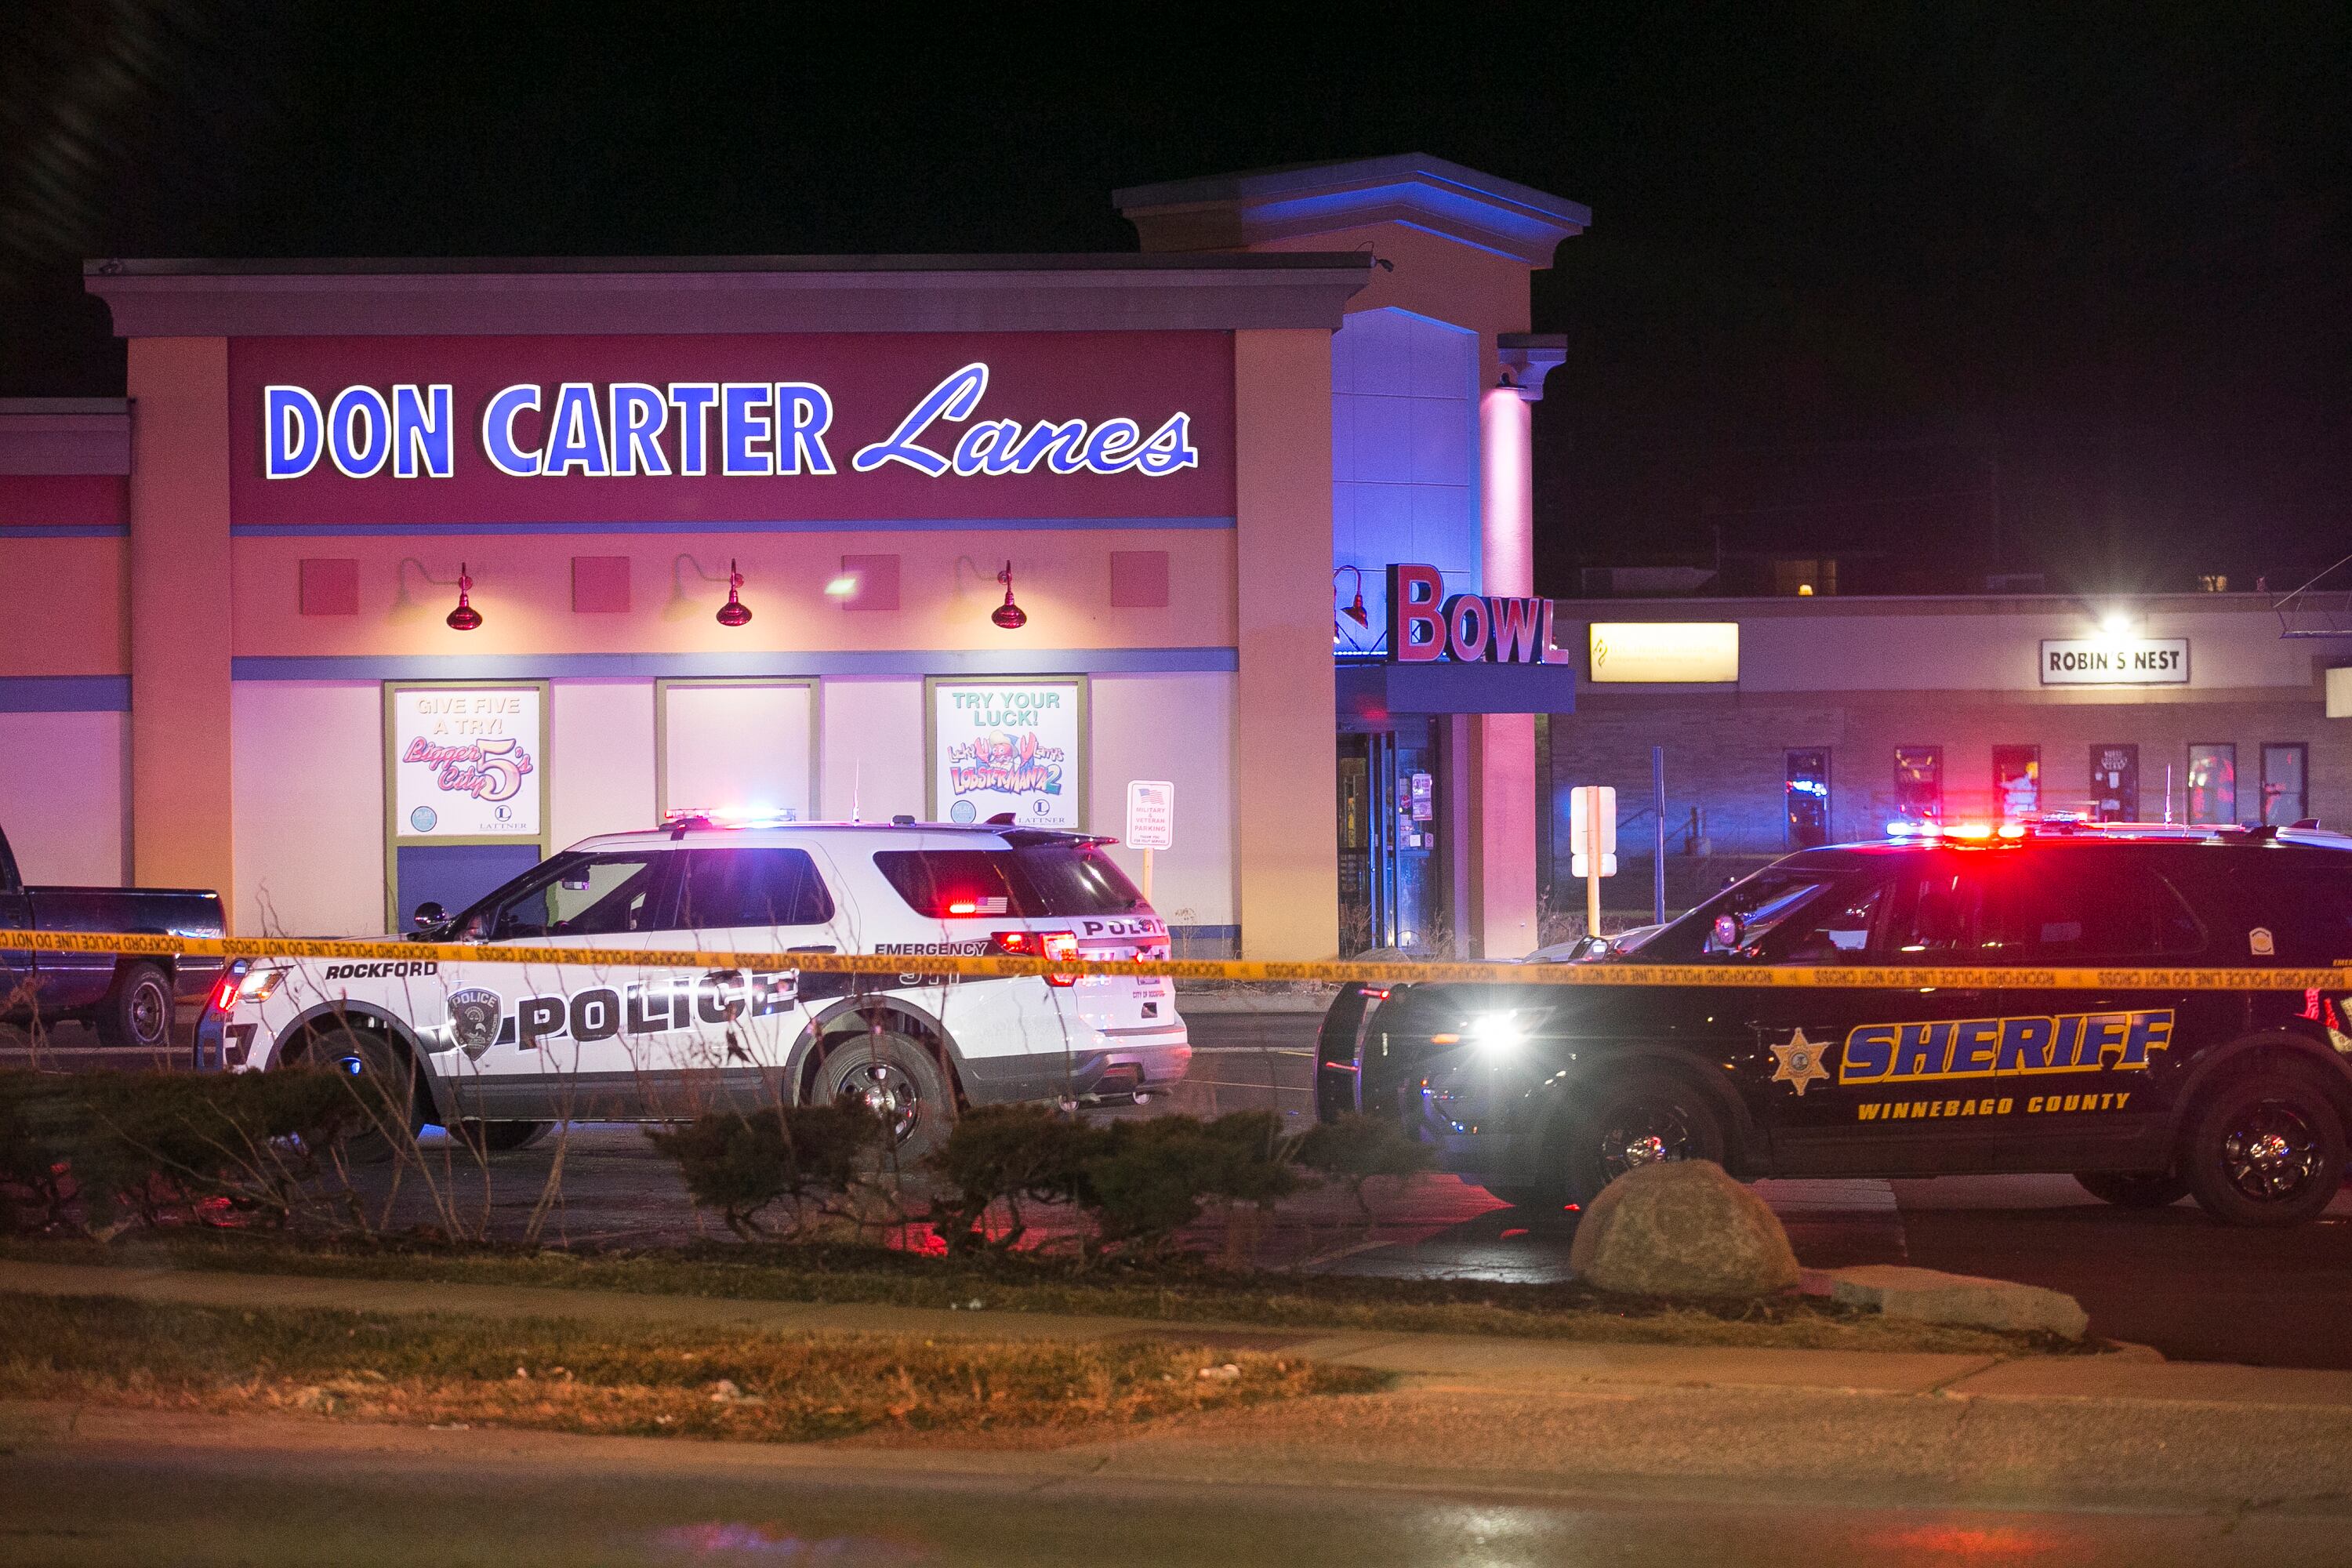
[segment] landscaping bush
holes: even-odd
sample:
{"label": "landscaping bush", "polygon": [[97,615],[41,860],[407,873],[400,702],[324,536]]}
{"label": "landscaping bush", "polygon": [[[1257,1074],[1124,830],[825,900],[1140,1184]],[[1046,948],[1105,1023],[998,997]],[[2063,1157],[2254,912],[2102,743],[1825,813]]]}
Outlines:
{"label": "landscaping bush", "polygon": [[1406,1178],[1434,1168],[1434,1152],[1428,1145],[1411,1136],[1396,1120],[1350,1112],[1329,1123],[1319,1123],[1299,1139],[1295,1156],[1299,1166],[1344,1184],[1367,1222],[1371,1216],[1365,1188],[1375,1178]]}
{"label": "landscaping bush", "polygon": [[0,1073],[0,1228],[53,1228],[79,1223],[96,1233],[110,1233],[131,1216],[150,1223],[194,1216],[208,1202],[282,1225],[322,1172],[331,1151],[356,1121],[357,1110],[340,1079],[331,1072],[291,1071],[220,1075],[155,1073]]}
{"label": "landscaping bush", "polygon": [[677,1163],[689,1193],[698,1204],[719,1210],[730,1229],[747,1240],[765,1233],[759,1217],[780,1201],[790,1210],[789,1228],[798,1229],[824,1209],[826,1200],[845,1196],[862,1176],[862,1156],[882,1142],[884,1124],[862,1106],[840,1104],[771,1108],[748,1114],[731,1111],[708,1112],[681,1128],[646,1130],[653,1146]]}
{"label": "landscaping bush", "polygon": [[[943,1143],[925,1162],[952,1187],[953,1194],[933,1204],[933,1226],[952,1252],[990,1245],[1000,1250],[1013,1247],[1025,1232],[1020,1206],[1024,1202],[1085,1202],[1089,1194],[1088,1166],[1102,1156],[1109,1139],[1106,1131],[1040,1104],[975,1107],[958,1119]],[[985,1228],[986,1215],[1002,1203],[1009,1223],[992,1241]]]}
{"label": "landscaping bush", "polygon": [[1297,1190],[1304,1181],[1289,1157],[1296,1141],[1283,1131],[1272,1112],[1243,1110],[1205,1122],[1191,1117],[1174,1116],[1114,1124],[1104,1153],[1088,1163],[1087,1189],[1080,1199],[1094,1209],[1103,1239],[1137,1253],[1162,1250],[1174,1233],[1198,1217],[1204,1203],[1216,1200],[1227,1207],[1268,1205]]}

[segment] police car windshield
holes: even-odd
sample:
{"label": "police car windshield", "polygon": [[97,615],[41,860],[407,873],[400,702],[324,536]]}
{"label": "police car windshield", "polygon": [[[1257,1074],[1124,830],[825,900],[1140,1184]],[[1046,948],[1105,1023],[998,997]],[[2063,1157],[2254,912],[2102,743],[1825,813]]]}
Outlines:
{"label": "police car windshield", "polygon": [[1143,908],[1143,898],[1119,868],[1095,845],[1049,842],[1012,848],[894,850],[877,851],[873,859],[884,877],[917,913],[932,918],[1004,916],[1028,919],[1125,914]]}
{"label": "police car windshield", "polygon": [[[1769,868],[1738,881],[1657,932],[1641,946],[1643,961],[1674,963],[1748,956],[1774,931],[1813,905],[1817,898],[1841,879],[1832,872]],[[1738,918],[1737,942],[1728,945],[1719,940],[1716,921],[1727,913]]]}

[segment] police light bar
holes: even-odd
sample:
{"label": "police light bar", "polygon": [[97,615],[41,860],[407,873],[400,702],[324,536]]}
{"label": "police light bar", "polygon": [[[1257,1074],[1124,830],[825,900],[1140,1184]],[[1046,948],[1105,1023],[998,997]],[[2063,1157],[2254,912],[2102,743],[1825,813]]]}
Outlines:
{"label": "police light bar", "polygon": [[1964,842],[2016,841],[2026,837],[2026,826],[2021,823],[1992,824],[1971,822],[1946,825],[1934,822],[1913,822],[1898,820],[1887,823],[1886,833],[1889,837],[1927,839],[1948,838]]}
{"label": "police light bar", "polygon": [[698,824],[719,827],[763,826],[792,823],[798,820],[796,812],[790,807],[739,806],[710,808],[674,808],[665,813],[659,826],[665,828]]}

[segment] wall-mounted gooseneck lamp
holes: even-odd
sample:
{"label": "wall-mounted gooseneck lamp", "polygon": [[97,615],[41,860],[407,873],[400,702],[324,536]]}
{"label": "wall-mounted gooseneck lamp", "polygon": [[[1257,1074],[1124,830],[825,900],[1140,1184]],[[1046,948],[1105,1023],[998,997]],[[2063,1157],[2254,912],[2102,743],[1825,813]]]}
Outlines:
{"label": "wall-mounted gooseneck lamp", "polygon": [[992,613],[991,620],[998,627],[1008,630],[1017,630],[1025,625],[1028,615],[1015,603],[1011,563],[1007,561],[1005,566],[997,575],[997,581],[1005,587],[1004,602]]}
{"label": "wall-mounted gooseneck lamp", "polygon": [[469,632],[478,628],[483,623],[483,616],[469,605],[471,580],[466,563],[461,562],[457,604],[445,619],[451,629],[460,632]]}
{"label": "wall-mounted gooseneck lamp", "polygon": [[716,619],[721,626],[732,628],[743,626],[752,618],[752,612],[740,601],[740,592],[745,579],[734,559],[730,558],[728,600],[716,613]]}
{"label": "wall-mounted gooseneck lamp", "polygon": [[[1339,577],[1343,574],[1353,574],[1354,589],[1352,603],[1339,609],[1339,613],[1350,619],[1360,628],[1369,629],[1369,616],[1361,590],[1361,571],[1352,564],[1340,566],[1333,573],[1334,600],[1336,605]],[[1334,643],[1339,644],[1345,641],[1344,630],[1334,621]]]}

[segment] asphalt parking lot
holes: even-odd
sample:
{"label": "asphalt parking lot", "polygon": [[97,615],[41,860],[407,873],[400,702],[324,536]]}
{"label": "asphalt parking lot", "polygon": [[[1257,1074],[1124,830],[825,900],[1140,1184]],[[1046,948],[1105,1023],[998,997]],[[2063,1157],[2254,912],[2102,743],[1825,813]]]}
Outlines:
{"label": "asphalt parking lot", "polygon": [[[2351,1369],[2352,1190],[2338,1197],[2320,1223],[2284,1232],[2226,1229],[2188,1203],[2138,1213],[2105,1206],[2063,1176],[2004,1176],[1915,1181],[1790,1181],[1757,1184],[1787,1226],[1801,1262],[1813,1268],[1893,1261],[2042,1284],[2074,1294],[2089,1312],[2094,1333],[2154,1346],[2169,1358]],[[410,1178],[395,1206],[394,1224],[434,1220],[436,1205],[497,1237],[520,1238],[536,1220],[545,1240],[612,1246],[657,1246],[725,1234],[688,1203],[672,1166],[631,1126],[582,1126],[532,1148],[477,1163],[465,1151],[428,1138],[441,1168],[430,1188]],[[1255,1240],[1257,1258],[1265,1265],[1405,1277],[1469,1277],[1537,1282],[1566,1279],[1573,1219],[1528,1215],[1450,1176],[1425,1176],[1380,1193],[1370,1226],[1336,1193],[1293,1199]],[[1197,1050],[1192,1079],[1179,1094],[1105,1114],[1205,1113],[1269,1105],[1297,1121],[1312,1116],[1309,1086],[1316,1012],[1221,1012],[1187,1006]],[[68,1049],[49,1057],[59,1066],[112,1061],[105,1053]],[[560,1153],[562,1177],[552,1201],[541,1205]]]}

